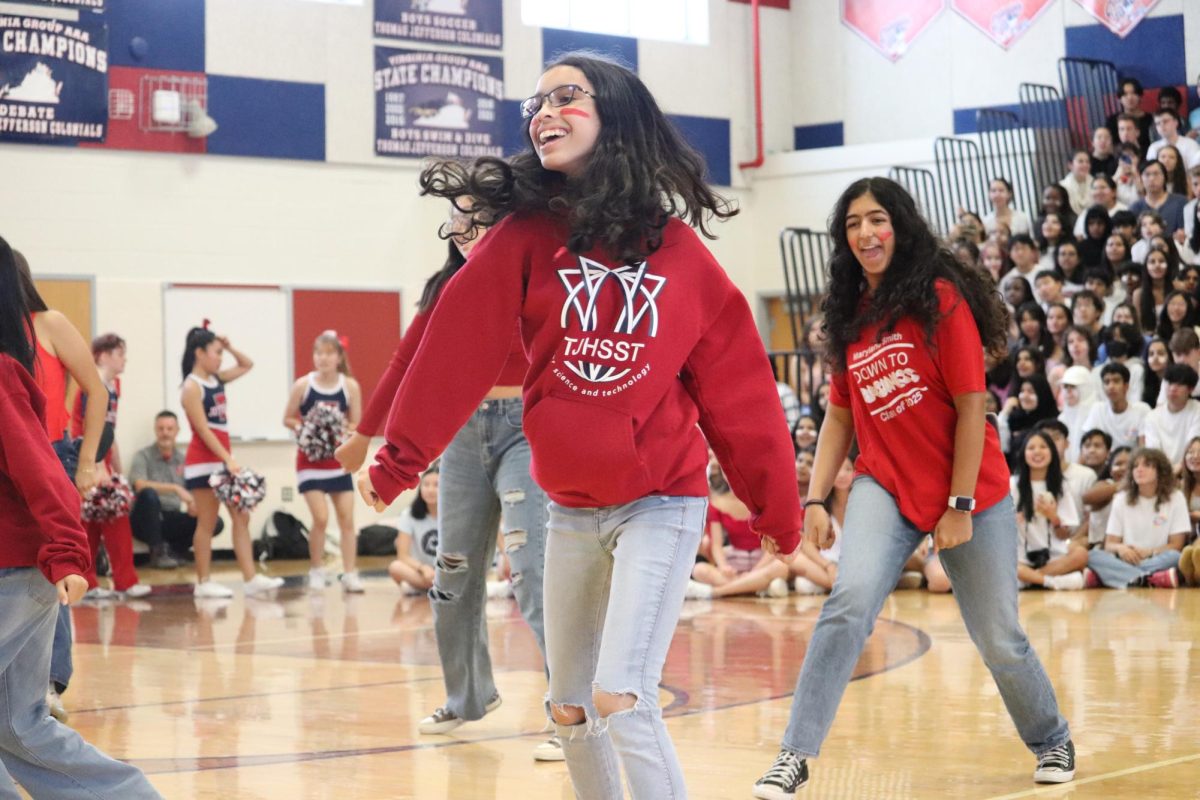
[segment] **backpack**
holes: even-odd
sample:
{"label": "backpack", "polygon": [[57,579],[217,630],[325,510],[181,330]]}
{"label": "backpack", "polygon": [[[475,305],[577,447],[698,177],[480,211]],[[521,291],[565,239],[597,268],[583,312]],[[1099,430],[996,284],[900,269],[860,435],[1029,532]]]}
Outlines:
{"label": "backpack", "polygon": [[398,534],[398,529],[392,526],[375,524],[363,527],[358,533],[357,548],[357,554],[361,556],[385,555],[396,556],[396,551],[395,541]]}
{"label": "backpack", "polygon": [[304,524],[293,515],[285,511],[274,511],[264,525],[260,536],[253,544],[254,559],[261,561],[275,559],[305,559],[309,557],[308,530]]}

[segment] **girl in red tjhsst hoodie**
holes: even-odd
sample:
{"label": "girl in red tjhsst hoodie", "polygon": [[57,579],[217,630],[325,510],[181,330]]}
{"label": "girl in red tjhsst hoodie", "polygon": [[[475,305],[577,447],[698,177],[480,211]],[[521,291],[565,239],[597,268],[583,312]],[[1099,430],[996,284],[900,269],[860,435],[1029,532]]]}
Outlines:
{"label": "girl in red tjhsst hoodie", "polygon": [[531,150],[506,161],[484,158],[474,164],[436,163],[421,176],[424,193],[451,199],[471,197],[474,222],[492,228],[459,272],[446,284],[390,412],[384,446],[359,489],[379,509],[409,487],[464,423],[501,372],[516,323],[531,365],[523,383],[523,428],[532,450],[532,475],[551,499],[545,562],[544,619],[550,685],[546,709],[555,721],[576,793],[585,797],[623,798],[622,764],[634,797],[686,796],[686,786],[658,704],[658,684],[705,522],[707,438],[737,495],[751,511],[751,527],[784,554],[795,550],[800,525],[790,438],[769,364],[745,299],[684,220],[707,232],[707,219],[736,213],[703,183],[704,162],[667,120],[638,76],[621,65],[588,55],[570,54],[551,63],[523,107]]}
{"label": "girl in red tjhsst hoodie", "polygon": [[114,760],[84,742],[78,733],[51,717],[46,702],[52,644],[59,606],[77,602],[88,588],[85,574],[90,563],[87,539],[80,522],[80,499],[45,435],[46,398],[34,381],[36,343],[12,248],[0,238],[0,682],[5,688],[0,708],[0,751],[4,767],[0,767],[0,793],[15,797],[14,778],[34,798],[92,797],[99,798],[161,798],[137,768]]}
{"label": "girl in red tjhsst hoodie", "polygon": [[805,506],[805,538],[823,549],[834,541],[825,499],[854,440],[861,449],[843,521],[838,575],[810,641],[794,695],[790,721],[774,764],[753,786],[754,798],[789,800],[808,780],[807,758],[817,756],[873,624],[908,558],[931,531],[965,624],[995,682],[1021,738],[1038,759],[1035,781],[1061,783],[1074,778],[1074,752],[1067,723],[1059,712],[1055,692],[1018,619],[1016,553],[1019,547],[1015,512],[1009,493],[1009,474],[995,428],[985,420],[984,350],[1004,352],[1008,315],[993,281],[983,272],[962,266],[932,233],[905,188],[886,178],[865,178],[850,184],[839,200],[828,222],[833,243],[823,314],[832,384]]}

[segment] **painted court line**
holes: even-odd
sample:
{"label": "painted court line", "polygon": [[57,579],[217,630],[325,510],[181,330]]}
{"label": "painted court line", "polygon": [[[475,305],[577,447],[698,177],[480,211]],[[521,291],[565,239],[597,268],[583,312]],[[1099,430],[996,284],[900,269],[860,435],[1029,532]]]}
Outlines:
{"label": "painted court line", "polygon": [[1076,780],[1065,784],[1049,785],[1026,791],[992,797],[987,800],[1014,800],[1021,798],[1040,796],[1069,790],[1073,787],[1104,781],[1176,765],[1200,760],[1200,753],[1150,763]]}

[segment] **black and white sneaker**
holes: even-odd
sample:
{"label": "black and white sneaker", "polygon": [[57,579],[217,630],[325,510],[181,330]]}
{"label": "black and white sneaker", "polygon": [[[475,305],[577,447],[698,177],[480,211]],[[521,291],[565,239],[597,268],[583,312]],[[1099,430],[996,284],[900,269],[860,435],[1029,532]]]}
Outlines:
{"label": "black and white sneaker", "polygon": [[[429,716],[421,720],[418,726],[419,733],[428,735],[449,733],[467,722],[460,718],[447,707],[440,707]],[[497,709],[503,703],[497,691],[485,705],[485,715]]]}
{"label": "black and white sneaker", "polygon": [[1075,772],[1075,754],[1073,742],[1069,740],[1064,744],[1047,751],[1039,756],[1037,767],[1034,774],[1034,780],[1038,783],[1064,783],[1073,780]]}
{"label": "black and white sneaker", "polygon": [[806,785],[808,778],[808,769],[806,759],[788,751],[781,751],[772,766],[754,785],[753,796],[762,800],[794,800],[796,791]]}

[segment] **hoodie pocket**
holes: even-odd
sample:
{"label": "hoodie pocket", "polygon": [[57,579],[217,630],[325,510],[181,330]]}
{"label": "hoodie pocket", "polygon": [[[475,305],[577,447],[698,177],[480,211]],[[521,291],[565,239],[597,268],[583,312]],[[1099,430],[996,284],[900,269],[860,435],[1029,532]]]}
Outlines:
{"label": "hoodie pocket", "polygon": [[599,506],[622,504],[647,494],[651,488],[648,472],[635,446],[632,420],[627,414],[596,403],[551,394],[546,396],[525,414],[525,430],[532,452],[532,473],[535,480],[547,493]]}

